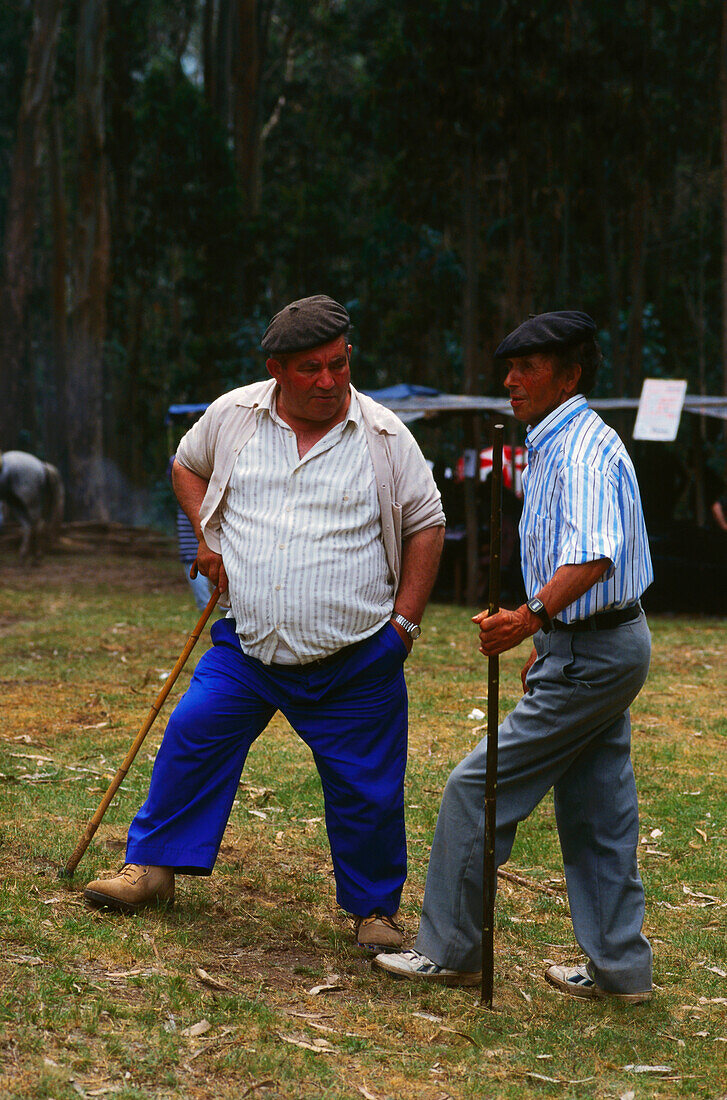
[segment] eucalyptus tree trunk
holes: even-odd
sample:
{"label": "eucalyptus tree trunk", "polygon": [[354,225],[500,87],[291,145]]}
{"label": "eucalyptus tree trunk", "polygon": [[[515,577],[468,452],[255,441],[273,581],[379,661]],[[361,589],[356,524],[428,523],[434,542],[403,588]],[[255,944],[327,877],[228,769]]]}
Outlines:
{"label": "eucalyptus tree trunk", "polygon": [[32,377],[27,358],[26,307],[32,287],[32,268],[33,240],[36,221],[36,204],[47,109],[53,81],[61,16],[62,0],[35,0],[31,35],[11,166],[11,174],[6,216],[2,279],[0,286],[0,357],[3,385],[0,406],[0,449],[10,449],[17,445],[19,433],[23,428],[32,433],[34,427]]}
{"label": "eucalyptus tree trunk", "polygon": [[[478,164],[474,151],[469,147],[463,157],[462,180],[464,287],[463,316],[464,390],[466,394],[475,394],[481,389],[479,374],[480,353],[479,344],[479,224],[480,215],[477,172]],[[476,451],[474,477],[465,476],[464,489],[466,533],[466,600],[471,607],[476,605],[480,588],[480,569],[479,522],[477,502],[480,473],[479,451],[481,426],[479,417],[467,416],[465,420],[465,439],[467,448]]]}
{"label": "eucalyptus tree trunk", "polygon": [[[722,11],[722,29],[720,62],[721,145],[722,179],[722,213],[723,217],[722,228],[722,348],[723,392],[727,395],[727,0],[723,0]],[[727,482],[727,420],[724,425],[725,451],[725,462],[724,477]]]}
{"label": "eucalyptus tree trunk", "polygon": [[67,199],[63,174],[63,155],[61,119],[57,105],[53,103],[49,120],[49,182],[52,222],[51,301],[55,396],[54,413],[46,426],[50,442],[50,451],[65,474],[67,467],[66,443],[62,417],[59,413],[65,402],[68,331],[67,317],[68,227]]}
{"label": "eucalyptus tree trunk", "polygon": [[108,519],[103,452],[103,356],[107,314],[107,296],[110,280],[110,241],[104,137],[104,105],[103,82],[107,11],[106,0],[79,0],[76,65],[76,113],[77,145],[76,152],[77,208],[72,245],[72,299],[69,330],[66,395],[66,422],[69,470],[68,496],[76,518]]}
{"label": "eucalyptus tree trunk", "polygon": [[246,200],[250,214],[256,214],[259,206],[260,189],[259,166],[260,139],[259,96],[262,61],[262,46],[258,33],[258,0],[237,0],[237,17],[236,52],[232,75],[234,90],[233,129],[237,177]]}

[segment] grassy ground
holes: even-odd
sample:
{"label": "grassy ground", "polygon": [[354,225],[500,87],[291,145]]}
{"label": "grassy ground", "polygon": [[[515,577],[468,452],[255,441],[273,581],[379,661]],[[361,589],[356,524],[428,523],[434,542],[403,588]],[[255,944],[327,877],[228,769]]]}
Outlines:
{"label": "grassy ground", "polygon": [[[495,1011],[479,1008],[476,991],[418,988],[377,975],[353,945],[347,920],[336,910],[318,781],[308,753],[279,716],[253,749],[213,877],[179,880],[177,908],[125,919],[87,910],[80,894],[87,879],[122,862],[126,828],[145,791],[165,717],[154,727],[71,884],[56,878],[123,757],[196,618],[176,564],[99,556],[90,561],[58,556],[34,572],[0,564],[0,917],[4,945],[0,960],[0,1096],[10,1098],[268,1097],[424,1100],[505,1097],[722,1097],[727,1095],[727,830],[725,816],[727,622],[655,618],[652,675],[634,710],[634,754],[642,812],[641,867],[647,890],[646,930],[654,944],[657,997],[647,1006],[580,1004],[557,994],[541,978],[547,962],[578,958],[561,890],[562,875],[550,799],[520,830],[509,868],[555,893],[502,882],[498,898]],[[466,610],[435,605],[427,614],[426,630],[409,661],[411,748],[407,793],[410,872],[402,907],[408,931],[414,933],[439,795],[450,768],[482,735],[466,715],[485,704],[486,672]],[[502,659],[502,712],[516,702],[524,648]]]}

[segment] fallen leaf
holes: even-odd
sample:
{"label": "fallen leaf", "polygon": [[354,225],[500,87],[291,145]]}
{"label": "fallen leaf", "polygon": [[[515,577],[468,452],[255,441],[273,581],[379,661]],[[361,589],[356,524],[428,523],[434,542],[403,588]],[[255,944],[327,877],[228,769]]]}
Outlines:
{"label": "fallen leaf", "polygon": [[196,968],[195,973],[199,980],[204,984],[215,990],[226,991],[231,991],[229,986],[208,974],[203,968]]}
{"label": "fallen leaf", "polygon": [[255,816],[263,820],[268,820],[268,816],[265,812],[252,808],[248,808],[248,813],[253,816]]}
{"label": "fallen leaf", "polygon": [[652,829],[649,835],[652,839],[656,839],[664,835],[663,830],[659,829],[659,828]]}
{"label": "fallen leaf", "polygon": [[332,975],[327,978],[325,983],[317,985],[306,991],[309,996],[316,996],[322,993],[341,991],[342,987],[338,975]]}
{"label": "fallen leaf", "polygon": [[727,978],[727,972],[723,970],[718,967],[713,966],[709,966],[705,968],[709,971],[714,973],[723,978]]}
{"label": "fallen leaf", "polygon": [[200,1021],[182,1030],[180,1035],[191,1038],[199,1036],[209,1031],[213,1025],[205,1018]]}
{"label": "fallen leaf", "polygon": [[368,1090],[365,1086],[361,1085],[357,1086],[358,1090],[366,1100],[380,1100],[375,1094]]}
{"label": "fallen leaf", "polygon": [[619,1100],[635,1100],[635,1092],[632,1090],[630,1090],[620,1096]]}
{"label": "fallen leaf", "polygon": [[669,1073],[673,1072],[672,1067],[667,1065],[654,1065],[628,1064],[623,1069],[628,1072],[643,1074],[656,1074]]}
{"label": "fallen leaf", "polygon": [[727,1005],[727,998],[719,997],[711,998],[699,997],[699,1004],[712,1004]]}
{"label": "fallen leaf", "polygon": [[326,1039],[316,1039],[311,1043],[291,1036],[287,1036],[278,1032],[278,1037],[283,1041],[292,1045],[318,1053],[324,1053],[333,1054],[337,1053],[336,1049],[331,1046]]}
{"label": "fallen leaf", "polygon": [[719,903],[720,899],[717,897],[703,893],[698,891],[694,891],[684,884],[682,888],[684,894],[688,896],[707,900],[712,902]]}
{"label": "fallen leaf", "polygon": [[708,837],[705,831],[695,826],[695,831],[700,835],[705,843],[709,842],[708,841]]}
{"label": "fallen leaf", "polygon": [[441,1022],[443,1018],[439,1016],[425,1012],[414,1012],[413,1015],[431,1022],[437,1023]]}
{"label": "fallen leaf", "polygon": [[487,716],[485,714],[481,709],[475,707],[467,716],[468,720],[480,721]]}

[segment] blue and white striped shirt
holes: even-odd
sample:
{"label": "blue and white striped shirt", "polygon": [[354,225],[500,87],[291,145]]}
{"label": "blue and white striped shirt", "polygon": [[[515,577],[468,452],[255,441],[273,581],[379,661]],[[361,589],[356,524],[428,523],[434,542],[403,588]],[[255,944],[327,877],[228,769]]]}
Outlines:
{"label": "blue and white striped shirt", "polygon": [[563,622],[578,621],[605,610],[621,608],[637,601],[654,578],[637,480],[631,460],[618,434],[590,409],[584,396],[576,395],[558,407],[527,433],[528,464],[523,476],[524,504],[520,526],[522,570],[528,598],[539,592],[561,566],[608,558],[612,564],[600,580],[556,617]]}

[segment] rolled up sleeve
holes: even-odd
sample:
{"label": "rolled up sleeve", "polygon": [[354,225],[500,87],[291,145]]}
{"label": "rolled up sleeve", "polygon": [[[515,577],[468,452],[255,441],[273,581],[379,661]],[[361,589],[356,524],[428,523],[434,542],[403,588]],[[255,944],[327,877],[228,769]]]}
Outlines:
{"label": "rolled up sleeve", "polygon": [[613,564],[622,552],[624,536],[618,501],[618,489],[608,471],[596,466],[573,464],[565,467],[560,473],[561,491],[561,511],[558,521],[559,529],[555,533],[557,549],[555,568],[570,564],[580,564],[605,558],[609,559],[611,566],[607,576],[613,572]]}
{"label": "rolled up sleeve", "polygon": [[428,465],[417,443],[408,431],[400,439],[400,452],[396,466],[395,481],[397,502],[401,506],[402,526],[402,538],[406,539],[419,531],[432,527],[445,525],[445,517],[441,502],[441,495]]}

